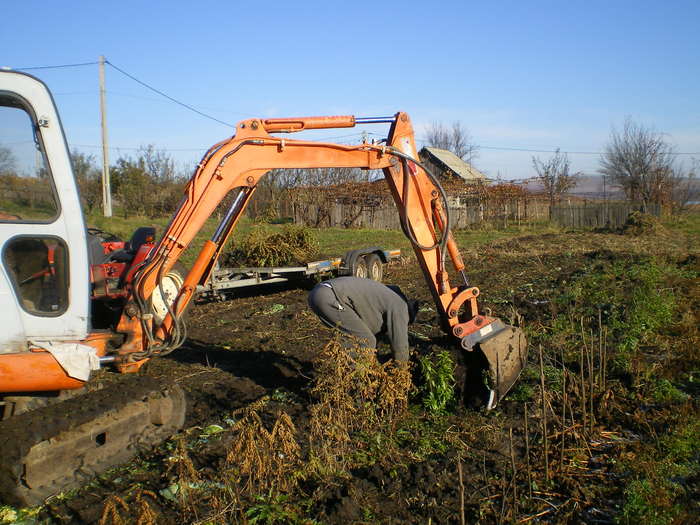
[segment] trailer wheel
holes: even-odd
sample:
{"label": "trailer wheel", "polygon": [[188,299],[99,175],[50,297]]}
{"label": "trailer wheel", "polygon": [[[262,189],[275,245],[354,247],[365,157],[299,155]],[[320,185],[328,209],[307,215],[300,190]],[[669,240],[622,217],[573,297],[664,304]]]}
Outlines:
{"label": "trailer wheel", "polygon": [[352,270],[352,276],[359,278],[368,278],[368,268],[366,259],[363,257],[357,257],[353,265]]}
{"label": "trailer wheel", "polygon": [[[155,321],[158,325],[164,320],[168,313],[166,304],[171,305],[177,296],[187,274],[187,270],[179,263],[176,263],[163,278],[162,286],[165,297],[165,302],[158,286],[154,289],[152,296],[152,307]],[[184,314],[186,315],[186,309]]]}
{"label": "trailer wheel", "polygon": [[374,253],[372,253],[365,256],[368,273],[368,277],[373,280],[378,282],[382,282],[383,272],[383,264],[379,256]]}

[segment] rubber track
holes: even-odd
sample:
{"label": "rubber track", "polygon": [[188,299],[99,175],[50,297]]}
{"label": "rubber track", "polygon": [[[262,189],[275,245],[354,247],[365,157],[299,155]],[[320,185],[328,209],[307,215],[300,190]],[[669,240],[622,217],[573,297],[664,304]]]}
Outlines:
{"label": "rubber track", "polygon": [[[8,503],[23,504],[25,487],[18,492],[23,474],[22,469],[23,460],[33,446],[59,434],[91,421],[112,410],[118,410],[135,401],[141,401],[153,396],[154,392],[162,392],[168,389],[165,384],[153,378],[145,376],[129,376],[104,388],[20,414],[0,422],[0,442],[2,446],[0,457],[0,499]],[[76,473],[76,480],[85,481],[85,474]]]}

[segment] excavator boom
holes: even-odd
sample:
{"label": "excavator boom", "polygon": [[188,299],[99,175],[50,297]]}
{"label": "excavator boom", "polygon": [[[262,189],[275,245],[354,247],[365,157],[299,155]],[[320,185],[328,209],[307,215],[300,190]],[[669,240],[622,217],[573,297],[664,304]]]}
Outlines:
{"label": "excavator boom", "polygon": [[[192,298],[198,285],[204,284],[215,261],[253,194],[261,177],[275,168],[316,168],[349,167],[365,169],[382,169],[399,214],[403,231],[410,240],[442,321],[443,329],[467,352],[479,347],[488,361],[496,402],[503,397],[515,381],[525,363],[527,348],[522,330],[480,313],[477,302],[479,289],[468,284],[462,258],[451,232],[447,198],[439,182],[417,159],[413,128],[407,114],[400,112],[391,117],[361,118],[346,116],[268,119],[250,119],[238,123],[233,137],[214,146],[206,153],[185,190],[185,197],[156,248],[135,276],[132,299],[124,310],[118,329],[128,335],[126,342],[118,351],[116,362],[122,371],[135,370],[148,358],[170,352],[182,343],[181,315]],[[160,325],[154,325],[149,299],[163,276],[172,267],[219,204],[233,190],[236,196],[211,239],[206,241],[168,314]],[[351,145],[288,139],[270,133],[289,133],[311,129],[351,127],[359,123],[390,123],[390,129],[385,144],[366,143]],[[446,263],[448,257],[461,282],[451,283]]]}
{"label": "excavator boom", "polygon": [[[7,445],[0,460],[0,499],[19,505],[39,503],[47,496],[74,486],[84,478],[133,457],[142,446],[160,443],[184,424],[186,401],[183,389],[136,375],[106,384],[88,381],[92,370],[111,362],[122,372],[134,372],[149,359],[178,349],[186,337],[183,314],[199,286],[205,283],[223,247],[256,190],[259,179],[272,169],[345,167],[382,170],[401,219],[402,229],[410,240],[446,332],[462,350],[483,352],[489,365],[496,401],[508,391],[525,363],[526,344],[521,330],[478,311],[479,290],[467,282],[464,264],[452,234],[446,195],[435,177],[417,159],[413,129],[407,113],[385,117],[360,118],[345,116],[241,120],[236,126],[235,135],[210,147],[187,184],[183,199],[158,244],[132,238],[126,259],[92,265],[80,201],[61,124],[47,86],[23,72],[0,71],[0,118],[7,136],[22,131],[35,148],[24,160],[42,175],[30,178],[54,199],[26,215],[0,212],[0,242],[3,246],[3,270],[0,274],[1,315],[4,331],[0,348],[0,440]],[[281,134],[317,129],[348,128],[361,124],[390,125],[386,141],[351,145],[291,139]],[[183,280],[174,265],[221,202],[233,192],[233,199],[212,237],[204,243],[194,264]],[[89,300],[110,299],[108,316],[100,320]]]}

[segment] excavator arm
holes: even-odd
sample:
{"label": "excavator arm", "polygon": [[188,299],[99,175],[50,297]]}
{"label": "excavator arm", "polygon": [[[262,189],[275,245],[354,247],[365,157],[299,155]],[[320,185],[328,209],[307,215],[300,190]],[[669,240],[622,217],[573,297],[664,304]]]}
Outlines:
{"label": "excavator arm", "polygon": [[[478,344],[489,362],[494,389],[498,399],[503,397],[520,373],[526,359],[526,342],[520,329],[506,325],[498,319],[480,314],[477,302],[479,290],[468,283],[462,258],[451,232],[446,196],[438,181],[417,159],[414,133],[407,113],[398,113],[392,117],[360,119],[352,116],[318,117],[279,119],[250,119],[237,123],[235,136],[213,146],[204,156],[187,186],[183,200],[161,239],[147,260],[135,271],[131,297],[122,314],[117,330],[128,336],[113,358],[120,371],[134,371],[148,358],[170,352],[184,341],[183,313],[199,285],[204,284],[217,258],[254,192],[261,177],[271,170],[279,168],[316,168],[349,167],[365,169],[382,169],[398,211],[404,232],[410,240],[442,321],[443,328],[465,350],[472,351]],[[211,239],[205,242],[177,297],[169,307],[168,314],[160,325],[155,324],[150,297],[220,203],[231,191],[235,196]],[[381,144],[367,143],[352,146],[283,138],[270,133],[289,133],[312,129],[342,128],[371,123],[387,123],[391,125],[387,141]],[[448,257],[460,283],[452,284],[446,265]]]}

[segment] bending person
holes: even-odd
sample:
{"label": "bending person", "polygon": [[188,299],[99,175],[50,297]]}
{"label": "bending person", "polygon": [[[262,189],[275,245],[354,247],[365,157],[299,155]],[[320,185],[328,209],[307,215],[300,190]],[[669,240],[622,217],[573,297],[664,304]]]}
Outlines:
{"label": "bending person", "polygon": [[351,277],[340,277],[320,283],[311,290],[308,300],[310,307],[323,323],[330,327],[338,328],[343,332],[359,339],[370,348],[376,348],[376,336],[385,335],[390,344],[396,362],[407,362],[409,358],[408,325],[414,321],[418,310],[418,301],[409,301],[397,286],[386,286],[370,279]]}

